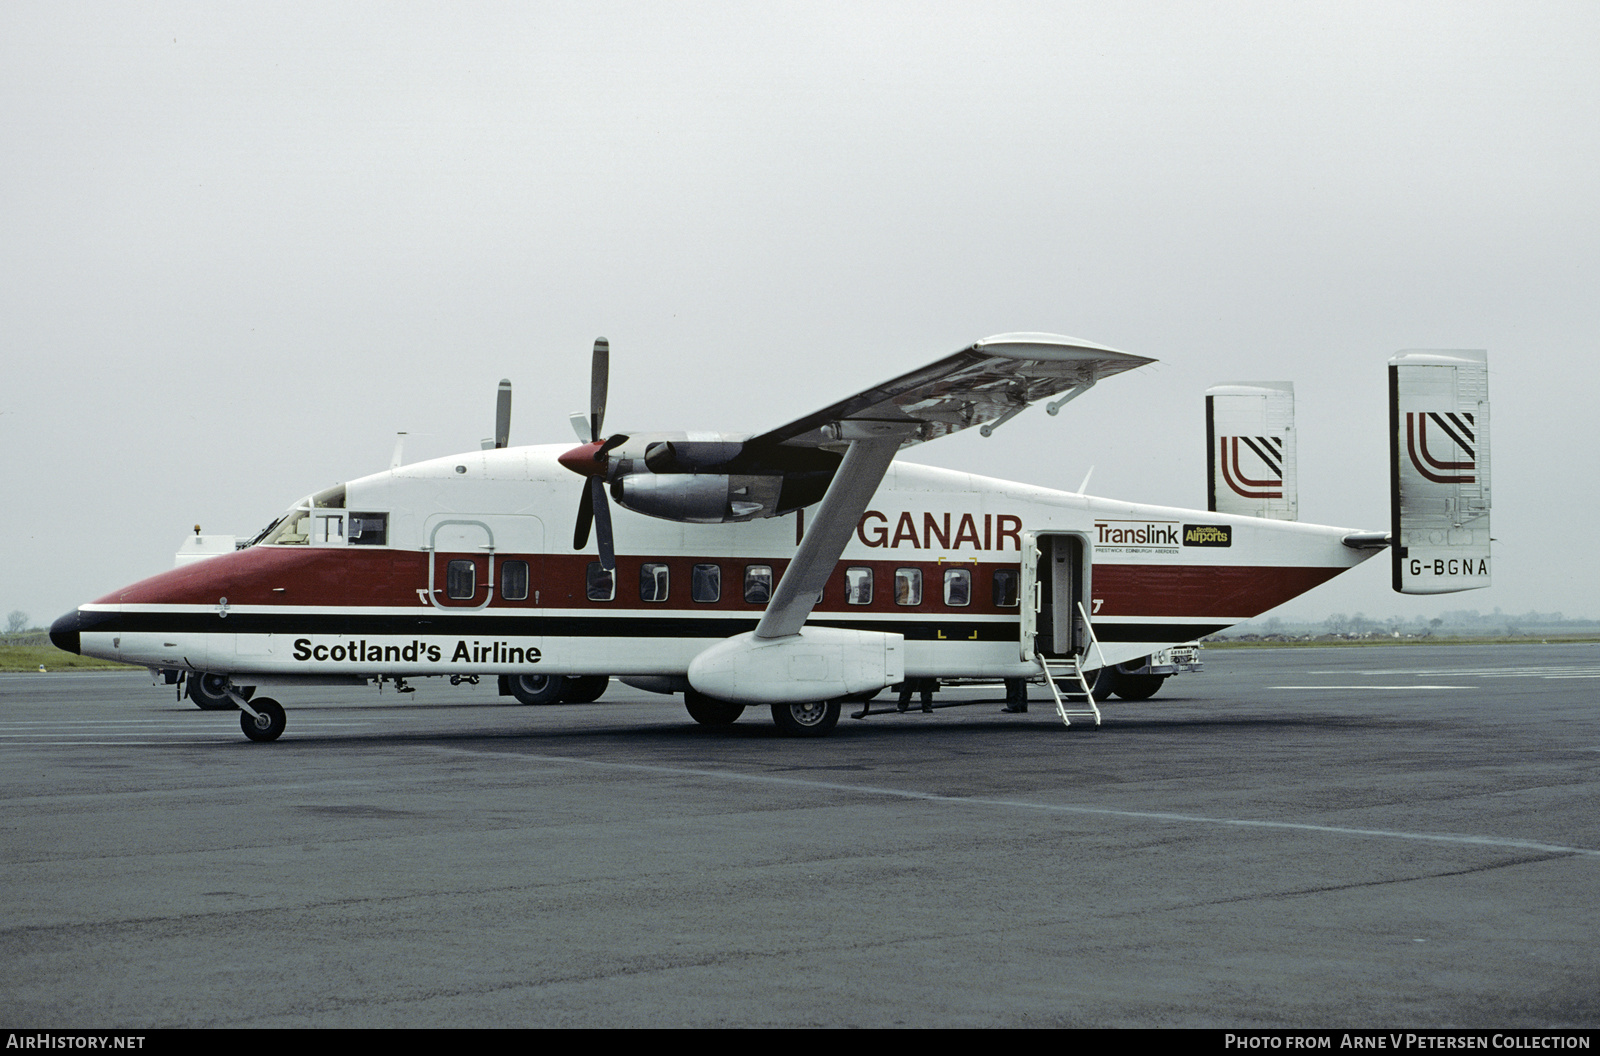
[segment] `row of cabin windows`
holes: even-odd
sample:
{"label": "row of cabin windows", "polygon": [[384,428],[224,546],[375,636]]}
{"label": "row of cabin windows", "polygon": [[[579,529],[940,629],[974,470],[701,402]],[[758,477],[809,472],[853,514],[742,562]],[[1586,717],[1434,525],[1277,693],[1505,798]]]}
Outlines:
{"label": "row of cabin windows", "polygon": [[[690,597],[696,603],[718,603],[722,596],[722,567],[713,563],[697,563],[691,568]],[[643,602],[666,602],[670,589],[669,565],[659,562],[644,562],[640,567],[639,596]],[[471,600],[476,594],[476,562],[457,559],[447,563],[446,594],[452,600]],[[500,563],[500,597],[507,601],[527,600],[529,593],[529,563],[513,559]],[[898,606],[917,606],[923,603],[924,573],[919,567],[896,568],[893,575],[893,599]],[[743,580],[743,596],[745,603],[765,605],[770,601],[774,579],[771,565],[745,565]],[[943,572],[943,603],[950,607],[968,607],[972,597],[972,569],[951,567]],[[852,565],[845,569],[845,601],[851,605],[870,605],[874,598],[874,569]],[[1018,570],[1001,568],[992,572],[991,595],[995,607],[1018,606]],[[590,601],[610,601],[615,599],[615,577],[597,562],[588,563],[585,594]]]}
{"label": "row of cabin windows", "polygon": [[[722,601],[723,573],[720,564],[704,563],[691,567],[690,592],[692,602],[707,604]],[[640,565],[639,600],[646,602],[666,602],[670,591],[670,567],[664,562],[645,562]],[[924,601],[924,573],[921,568],[906,567],[893,570],[893,599],[898,606],[919,606]],[[765,605],[770,601],[774,582],[772,565],[745,565],[743,579],[743,598],[746,603]],[[950,568],[943,571],[943,601],[946,606],[965,607],[972,601],[973,569]],[[874,598],[874,568],[852,566],[845,568],[845,601],[851,605],[871,605]],[[598,562],[588,563],[585,594],[589,601],[608,602],[616,598],[615,576]],[[996,607],[1017,607],[1019,575],[1017,569],[995,569],[992,574],[991,597]]]}

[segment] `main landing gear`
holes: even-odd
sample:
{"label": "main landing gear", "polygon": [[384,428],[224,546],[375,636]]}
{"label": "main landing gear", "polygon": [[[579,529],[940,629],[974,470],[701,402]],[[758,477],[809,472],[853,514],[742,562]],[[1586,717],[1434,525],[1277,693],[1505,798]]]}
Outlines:
{"label": "main landing gear", "polygon": [[828,734],[836,726],[840,716],[841,704],[839,700],[782,704],[771,704],[771,711],[774,722],[782,735],[800,737],[819,737]]}
{"label": "main landing gear", "polygon": [[[800,737],[818,737],[826,735],[837,725],[841,711],[841,700],[775,704],[770,706],[772,717],[781,735]],[[730,725],[739,718],[745,709],[745,705],[716,699],[692,689],[684,691],[685,706],[691,718],[697,723],[710,726]]]}
{"label": "main landing gear", "polygon": [[684,691],[684,702],[690,716],[699,724],[717,726],[730,724],[737,720],[745,709],[745,705],[723,701],[707,696],[691,688]]}

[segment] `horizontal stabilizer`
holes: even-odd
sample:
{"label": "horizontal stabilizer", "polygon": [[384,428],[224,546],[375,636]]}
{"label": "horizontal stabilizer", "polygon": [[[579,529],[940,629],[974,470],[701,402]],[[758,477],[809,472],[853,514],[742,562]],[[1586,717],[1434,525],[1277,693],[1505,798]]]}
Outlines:
{"label": "horizontal stabilizer", "polygon": [[1392,357],[1389,365],[1393,589],[1406,594],[1436,594],[1486,587],[1491,585],[1489,415],[1487,388],[1487,352],[1480,350],[1408,350]]}
{"label": "horizontal stabilizer", "polygon": [[1293,384],[1287,381],[1219,384],[1206,391],[1206,414],[1208,453],[1208,510],[1218,513],[1293,521],[1298,517]]}

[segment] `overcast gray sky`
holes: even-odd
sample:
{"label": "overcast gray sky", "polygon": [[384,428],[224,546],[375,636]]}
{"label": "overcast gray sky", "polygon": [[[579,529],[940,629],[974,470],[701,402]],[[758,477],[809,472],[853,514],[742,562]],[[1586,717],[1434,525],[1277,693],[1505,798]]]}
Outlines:
{"label": "overcast gray sky", "polygon": [[1468,608],[1598,615],[1592,535],[1600,223],[1600,6],[1592,3],[460,3],[10,3],[0,8],[0,610],[25,609],[39,622],[166,566],[189,526],[249,534],[305,492],[386,467],[396,430],[409,430],[408,460],[473,448],[490,432],[497,379],[515,382],[514,444],[571,440],[566,414],[586,404],[589,345],[602,333],[613,343],[610,427],[763,430],[993,333],[1027,329],[1071,334],[1162,361],[1109,381],[1053,419],[1033,408],[986,440],[971,431],[916,449],[913,460],[1072,489],[1093,465],[1092,493],[1193,507],[1204,506],[1203,389],[1218,381],[1292,379],[1297,387],[1302,520],[1378,529],[1387,527],[1385,358],[1403,347],[1490,349],[1497,584],[1488,591],[1413,600],[1389,592],[1386,562],[1375,561],[1283,609],[1284,616],[1426,614]]}

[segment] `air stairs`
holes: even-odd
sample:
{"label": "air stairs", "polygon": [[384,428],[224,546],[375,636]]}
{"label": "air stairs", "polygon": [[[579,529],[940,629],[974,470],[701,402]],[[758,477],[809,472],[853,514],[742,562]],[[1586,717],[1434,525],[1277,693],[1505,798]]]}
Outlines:
{"label": "air stairs", "polygon": [[[1074,718],[1092,721],[1095,728],[1101,724],[1101,714],[1094,698],[1090,683],[1083,670],[1082,659],[1089,653],[1086,648],[1082,653],[1064,657],[1049,657],[1035,652],[1035,659],[1055,702],[1056,710],[1064,725],[1070,727]],[[1077,606],[1091,645],[1100,658],[1102,668],[1106,662],[1084,607],[1080,601]],[[1074,682],[1084,698],[1080,701],[1076,699],[1077,693],[1071,688]],[[1064,695],[1059,682],[1067,682],[1067,691]]]}

